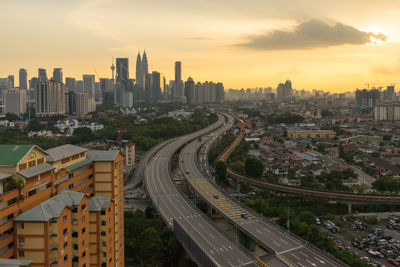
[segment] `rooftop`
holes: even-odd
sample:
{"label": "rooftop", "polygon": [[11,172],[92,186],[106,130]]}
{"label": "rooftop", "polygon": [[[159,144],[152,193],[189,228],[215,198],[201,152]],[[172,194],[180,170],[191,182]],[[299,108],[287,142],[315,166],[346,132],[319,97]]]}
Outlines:
{"label": "rooftop", "polygon": [[68,157],[84,152],[86,152],[88,149],[73,145],[69,144],[68,144],[56,147],[46,150],[48,154],[47,159],[48,162],[54,162],[62,159]]}
{"label": "rooftop", "polygon": [[16,166],[29,152],[30,151],[35,147],[41,150],[40,148],[35,145],[0,145],[0,165],[3,166]]}
{"label": "rooftop", "polygon": [[100,196],[96,196],[89,199],[89,211],[100,211],[107,208],[111,200],[112,199],[102,197]]}
{"label": "rooftop", "polygon": [[30,168],[24,169],[17,173],[26,178],[30,178],[32,177],[48,171],[55,169],[56,168],[46,163],[43,163]]}
{"label": "rooftop", "polygon": [[73,192],[67,190],[37,205],[23,213],[15,218],[15,221],[35,221],[40,222],[49,221],[54,218],[58,218],[66,207],[70,207],[78,205],[82,200],[85,194],[77,192]]}
{"label": "rooftop", "polygon": [[119,153],[119,151],[115,150],[104,151],[98,150],[92,150],[87,152],[87,156],[89,160],[94,161],[114,161],[118,155]]}

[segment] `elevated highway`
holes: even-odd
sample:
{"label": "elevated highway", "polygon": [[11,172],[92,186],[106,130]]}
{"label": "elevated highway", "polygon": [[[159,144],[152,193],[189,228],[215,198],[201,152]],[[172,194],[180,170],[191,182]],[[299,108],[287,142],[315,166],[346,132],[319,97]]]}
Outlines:
{"label": "elevated highway", "polygon": [[163,144],[151,155],[151,159],[144,170],[144,179],[147,190],[152,201],[166,223],[174,227],[174,232],[181,241],[185,248],[198,265],[203,266],[257,266],[257,262],[255,257],[242,247],[238,245],[222,233],[210,219],[190,202],[173,183],[170,172],[170,161],[172,157],[177,150],[188,142],[194,139],[220,127],[224,124],[224,120],[221,115],[218,122],[198,132],[184,136]]}
{"label": "elevated highway", "polygon": [[[243,205],[230,198],[221,191],[212,183],[204,177],[204,173],[199,169],[199,165],[197,161],[198,151],[204,143],[194,140],[183,148],[180,154],[179,163],[180,169],[191,186],[200,197],[210,206],[227,219],[231,223],[254,240],[260,245],[267,249],[275,251],[274,265],[270,264],[272,266],[278,266],[283,265],[304,267],[308,266],[312,267],[343,266],[343,264],[331,256],[313,247],[308,245],[302,240],[292,235],[282,228],[268,221],[262,216]],[[230,128],[231,124],[230,122],[226,126],[216,130],[215,135],[217,136]]]}

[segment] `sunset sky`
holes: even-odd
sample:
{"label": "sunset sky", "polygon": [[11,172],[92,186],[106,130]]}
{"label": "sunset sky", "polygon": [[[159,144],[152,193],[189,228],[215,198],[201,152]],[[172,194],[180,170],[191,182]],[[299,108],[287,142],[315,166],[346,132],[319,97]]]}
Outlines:
{"label": "sunset sky", "polygon": [[54,67],[63,67],[64,77],[81,78],[82,74],[94,74],[96,70],[100,77],[111,77],[110,65],[113,57],[130,57],[130,76],[134,79],[136,54],[146,48],[149,60],[149,70],[162,71],[169,81],[173,79],[174,61],[182,61],[184,79],[191,75],[196,82],[209,80],[224,82],[225,88],[276,87],[278,82],[291,79],[295,89],[319,89],[340,92],[370,86],[384,86],[398,82],[400,71],[400,0],[338,0],[334,1],[314,0],[157,0],[74,0],[65,1],[44,0],[1,0],[0,32],[2,37],[0,44],[0,78],[14,74],[17,80],[19,67],[28,69],[28,77],[37,76],[37,67],[47,68],[47,73],[50,77]]}

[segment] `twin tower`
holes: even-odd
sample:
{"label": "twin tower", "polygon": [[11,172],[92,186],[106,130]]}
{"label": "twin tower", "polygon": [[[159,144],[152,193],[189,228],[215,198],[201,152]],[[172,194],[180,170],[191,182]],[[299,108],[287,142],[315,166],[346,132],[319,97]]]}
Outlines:
{"label": "twin tower", "polygon": [[145,75],[148,74],[148,62],[146,53],[144,50],[143,55],[141,58],[140,52],[138,52],[136,64],[136,83],[138,87],[143,88],[144,88],[144,85]]}

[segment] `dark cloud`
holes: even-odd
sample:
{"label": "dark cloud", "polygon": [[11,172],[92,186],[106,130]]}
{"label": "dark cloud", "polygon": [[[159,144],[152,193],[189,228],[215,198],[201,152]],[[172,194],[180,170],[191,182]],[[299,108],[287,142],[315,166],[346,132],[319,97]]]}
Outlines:
{"label": "dark cloud", "polygon": [[237,45],[251,49],[268,50],[299,49],[305,49],[325,47],[349,44],[359,45],[373,42],[377,40],[382,41],[386,41],[387,37],[381,33],[376,34],[359,30],[351,26],[338,23],[331,25],[323,21],[314,19],[308,22],[302,23],[298,25],[291,31],[275,30],[262,35],[257,35],[249,36],[248,42]]}

